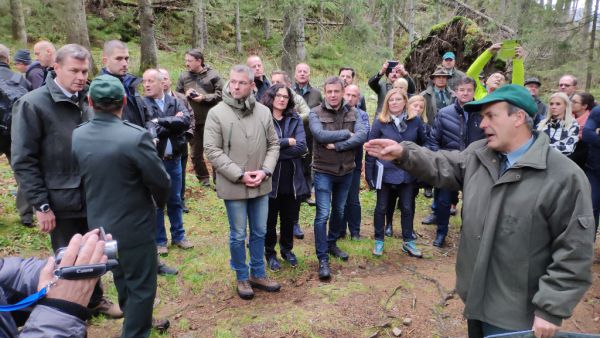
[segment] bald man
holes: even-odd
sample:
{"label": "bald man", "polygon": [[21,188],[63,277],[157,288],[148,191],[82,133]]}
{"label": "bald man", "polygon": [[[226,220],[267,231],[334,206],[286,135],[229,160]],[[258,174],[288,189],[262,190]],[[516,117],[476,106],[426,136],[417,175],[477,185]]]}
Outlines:
{"label": "bald man", "polygon": [[45,80],[48,73],[52,68],[55,62],[56,54],[55,46],[49,41],[42,40],[36,43],[33,48],[36,59],[28,68],[26,71],[26,79],[32,84],[32,88],[35,89],[45,84]]}
{"label": "bald man", "polygon": [[259,101],[265,92],[271,85],[271,84],[267,78],[264,74],[264,69],[261,58],[256,55],[252,55],[247,58],[246,65],[254,71],[255,95],[256,100]]}

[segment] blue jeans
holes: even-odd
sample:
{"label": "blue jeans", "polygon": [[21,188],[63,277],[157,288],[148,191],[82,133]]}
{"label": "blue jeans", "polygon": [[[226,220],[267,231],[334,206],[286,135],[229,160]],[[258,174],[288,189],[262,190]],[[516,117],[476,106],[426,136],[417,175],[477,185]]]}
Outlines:
{"label": "blue jeans", "polygon": [[[344,210],[348,193],[351,184],[353,172],[342,176],[336,176],[324,173],[315,172],[314,177],[314,181],[316,204],[316,213],[314,223],[314,230],[316,253],[319,260],[328,260],[328,249],[335,247],[337,241],[343,228]],[[329,221],[329,231],[327,234],[327,222],[329,218],[330,210],[331,212],[331,218]]]}
{"label": "blue jeans", "polygon": [[436,199],[435,203],[436,207],[434,212],[437,218],[437,234],[447,235],[450,213],[451,206],[456,199],[457,201],[458,192],[445,189],[437,189]]}
{"label": "blue jeans", "polygon": [[346,226],[351,236],[360,236],[361,214],[361,208],[359,196],[361,173],[361,169],[355,169],[352,174],[352,178],[348,193],[344,211],[344,220],[342,232],[343,235],[346,231]]}
{"label": "blue jeans", "polygon": [[[183,220],[181,194],[182,178],[181,158],[177,157],[170,160],[163,160],[163,163],[167,172],[170,176],[171,182],[169,197],[167,201],[167,212],[170,224],[171,242],[176,243],[185,239],[185,231],[183,227]],[[164,213],[163,209],[157,208],[157,225],[156,244],[162,246],[167,246],[167,237],[165,228]]]}
{"label": "blue jeans", "polygon": [[[252,276],[258,278],[262,278],[266,276],[264,259],[266,226],[268,213],[268,194],[257,198],[237,200],[224,200],[230,227],[230,234],[229,243],[231,259],[230,260],[230,266],[236,273],[237,281],[244,281],[249,279],[249,269]],[[246,224],[249,223],[249,228],[250,234],[249,238],[250,268],[246,263],[246,250],[245,246],[246,234]]]}

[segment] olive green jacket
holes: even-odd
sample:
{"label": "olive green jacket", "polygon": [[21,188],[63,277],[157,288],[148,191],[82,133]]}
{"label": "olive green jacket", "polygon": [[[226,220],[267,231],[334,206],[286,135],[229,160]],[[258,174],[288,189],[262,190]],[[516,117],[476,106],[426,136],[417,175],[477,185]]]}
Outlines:
{"label": "olive green jacket", "polygon": [[250,188],[240,181],[241,176],[247,171],[263,170],[268,173],[273,173],[279,156],[279,139],[274,127],[271,113],[267,107],[255,101],[253,94],[244,101],[237,100],[231,97],[226,86],[223,92],[223,101],[209,111],[204,130],[204,152],[216,172],[216,188],[219,198],[230,200],[248,199],[262,196],[268,194],[272,190],[271,177],[266,177],[258,187]]}
{"label": "olive green jacket", "polygon": [[549,138],[541,132],[525,154],[498,179],[499,165],[497,153],[487,147],[485,139],[475,142],[462,152],[454,151],[432,152],[409,142],[403,142],[405,149],[403,155],[396,163],[403,169],[434,186],[463,191],[462,227],[456,266],[456,290],[465,303],[464,313],[467,318],[483,321],[502,328],[513,330],[531,330],[534,315],[560,326],[562,320],[571,316],[574,308],[591,284],[591,267],[593,255],[594,225],[590,187],[585,175],[574,162],[549,147]]}
{"label": "olive green jacket", "polygon": [[78,127],[73,133],[72,148],[73,156],[78,163],[83,180],[86,194],[88,227],[93,228],[104,227],[118,242],[120,250],[134,248],[143,244],[154,243],[156,232],[156,207],[154,201],[160,207],[164,206],[168,197],[170,185],[170,179],[147,130],[127,121],[123,121],[113,114],[97,112],[94,119]]}

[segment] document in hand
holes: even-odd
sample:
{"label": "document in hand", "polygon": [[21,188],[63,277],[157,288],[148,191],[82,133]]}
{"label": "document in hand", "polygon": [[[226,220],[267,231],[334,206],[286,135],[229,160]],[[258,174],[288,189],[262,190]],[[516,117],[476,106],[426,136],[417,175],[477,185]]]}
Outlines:
{"label": "document in hand", "polygon": [[499,60],[507,61],[511,59],[514,59],[516,54],[516,48],[519,44],[519,40],[506,40],[502,42],[502,44],[501,49],[497,52],[496,57],[496,59],[501,59]]}
{"label": "document in hand", "polygon": [[381,162],[377,161],[376,162],[376,173],[374,176],[375,182],[372,182],[372,184],[377,190],[381,189],[382,185],[382,180],[383,176],[384,166]]}
{"label": "document in hand", "polygon": [[[486,338],[535,338],[535,333],[531,330],[527,330],[529,331],[513,332],[515,333],[498,334],[486,336]],[[554,338],[600,338],[600,335],[596,334],[586,334],[566,332],[559,332],[554,335]]]}

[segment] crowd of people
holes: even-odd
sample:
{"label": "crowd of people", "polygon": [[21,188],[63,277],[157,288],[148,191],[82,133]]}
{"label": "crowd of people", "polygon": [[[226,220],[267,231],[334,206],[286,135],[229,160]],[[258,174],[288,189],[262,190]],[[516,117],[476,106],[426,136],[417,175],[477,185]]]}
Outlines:
{"label": "crowd of people", "polygon": [[[311,67],[305,63],[297,64],[293,76],[276,69],[267,77],[261,58],[251,54],[244,64],[232,66],[226,80],[208,65],[200,49],[185,52],[185,72],[180,74],[174,89],[167,69],[147,69],[141,79],[129,73],[129,52],[126,44],[114,39],[103,44],[101,75],[88,83],[91,55],[84,47],[71,43],[57,49],[48,40],[35,43],[33,63],[28,50],[18,50],[12,59],[18,73],[10,70],[10,51],[0,44],[0,87],[4,96],[0,150],[9,158],[18,186],[16,202],[23,226],[35,226],[50,236],[53,250],[68,246],[72,237],[103,226],[119,242],[119,266],[112,271],[119,298],[118,305],[104,297],[101,282],[95,280],[86,305],[90,312],[124,319],[122,337],[148,336],[151,327],[167,328],[169,321],[151,318],[158,274],[177,274],[177,270],[159,261],[171,249],[193,250],[194,244],[186,236],[182,213],[190,212],[185,202],[187,160],[190,155],[195,174],[203,188],[214,187],[219,198],[224,200],[229,226],[230,264],[236,275],[238,296],[252,300],[255,289],[276,293],[282,287],[266,273],[298,265],[293,240],[305,238],[298,221],[302,203],[315,207],[314,240],[319,280],[331,280],[330,256],[346,262],[350,256],[336,245],[340,238],[362,241],[360,191],[362,167],[368,188],[376,191],[373,256],[383,256],[385,238],[394,236],[393,215],[399,209],[403,251],[415,258],[423,257],[414,228],[415,200],[420,190],[432,200],[432,213],[421,222],[438,226],[431,245],[444,247],[450,220],[462,195],[462,224],[457,266],[457,290],[464,302],[470,337],[534,328],[538,337],[550,337],[569,315],[592,281],[590,273],[600,200],[600,110],[591,94],[577,90],[577,79],[571,75],[561,76],[556,93],[551,94],[547,106],[539,97],[540,79],[525,76],[523,47],[516,47],[512,64],[512,84],[507,84],[504,72],[481,73],[502,45],[493,44],[464,72],[456,68],[456,52],[445,51],[425,90],[417,94],[415,83],[401,63],[387,60],[367,83],[377,97],[376,112],[368,117],[365,94],[355,82],[356,71],[348,66],[326,79],[320,89],[310,83]],[[63,303],[46,306],[69,313]],[[165,227],[165,210],[170,224],[170,237]]]}

